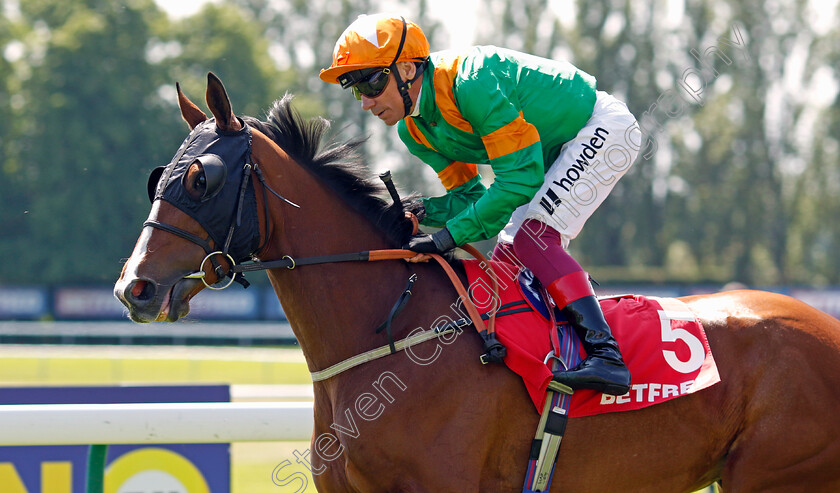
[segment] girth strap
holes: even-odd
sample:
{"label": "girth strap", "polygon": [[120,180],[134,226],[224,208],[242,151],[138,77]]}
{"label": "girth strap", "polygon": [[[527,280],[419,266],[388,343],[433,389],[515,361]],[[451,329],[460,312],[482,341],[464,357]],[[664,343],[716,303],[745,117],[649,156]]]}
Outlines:
{"label": "girth strap", "polygon": [[[526,473],[526,477],[523,487],[523,493],[541,493],[549,490],[555,469],[560,446],[565,431],[573,389],[561,383],[551,380],[546,391],[545,403],[532,445]],[[553,310],[549,309],[550,321],[550,339],[552,343],[553,349],[546,357],[547,364],[551,361],[549,368],[554,372],[562,365],[563,369],[568,369],[565,362],[570,361],[571,355],[579,350],[577,345],[570,342],[561,346],[558,330],[559,325],[555,319]],[[543,298],[549,300],[543,288]]]}
{"label": "girth strap", "polygon": [[[430,255],[438,262],[447,274],[460,297],[466,310],[476,329],[483,340],[485,353],[480,356],[481,364],[496,363],[502,363],[506,353],[506,349],[497,339],[495,335],[495,310],[490,314],[486,327],[481,315],[470,298],[469,294],[452,268],[443,258],[435,254]],[[467,244],[460,247],[481,261],[480,266],[487,271],[492,281],[494,298],[499,299],[498,292],[499,288],[498,279],[490,262],[472,245]]]}
{"label": "girth strap", "polygon": [[[532,307],[524,300],[516,301],[501,306],[494,312],[496,319],[507,315],[511,315],[525,312],[534,311]],[[441,331],[452,329],[450,328],[460,329],[472,323],[470,319],[466,318],[460,318],[462,319],[455,320],[434,328],[434,330]],[[486,313],[481,315],[482,320],[488,320],[491,315]]]}
{"label": "girth strap", "polygon": [[[327,379],[351,368],[382,357],[451,332],[457,329],[451,328],[444,330],[426,330],[396,342],[389,341],[389,345],[383,346],[350,358],[322,370],[311,373],[313,382]],[[244,267],[254,265],[253,270],[281,267],[293,268],[298,265],[306,265],[325,262],[325,258],[340,258],[345,260],[329,260],[333,261],[366,261],[415,258],[418,253],[407,250],[380,250],[320,257],[312,257],[296,260],[286,257],[282,260],[269,262],[256,262],[252,264],[240,264]],[[479,334],[488,334],[488,327],[494,330],[496,312],[489,314],[487,327],[471,299],[461,280],[446,260],[436,254],[427,254],[443,268],[462,300],[472,322]],[[461,247],[483,262],[482,266],[490,270],[494,286],[494,296],[498,297],[498,282],[490,264],[480,252],[470,245]],[[486,355],[481,355],[483,360]]]}

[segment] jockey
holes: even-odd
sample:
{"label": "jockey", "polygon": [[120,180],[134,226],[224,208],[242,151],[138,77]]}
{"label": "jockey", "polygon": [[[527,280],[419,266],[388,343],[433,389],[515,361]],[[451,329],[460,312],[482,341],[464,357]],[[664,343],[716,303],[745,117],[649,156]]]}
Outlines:
{"label": "jockey", "polygon": [[[379,14],[361,16],[346,29],[335,45],[332,66],[320,72],[320,79],[351,90],[362,106],[390,126],[398,124],[399,136],[410,152],[432,167],[448,192],[443,196],[422,199],[426,212],[423,225],[443,228],[432,234],[415,234],[403,248],[422,253],[442,253],[469,242],[499,236],[494,258],[504,257],[529,268],[544,286],[578,333],[588,356],[575,369],[555,372],[554,379],[573,388],[588,388],[619,396],[629,391],[630,376],[586,273],[565,249],[634,161],[642,141],[636,120],[623,103],[596,88],[595,78],[570,64],[491,46],[480,46],[461,51],[429,52],[429,44],[421,28],[402,17]],[[496,177],[488,189],[482,183],[475,164],[489,164]]]}

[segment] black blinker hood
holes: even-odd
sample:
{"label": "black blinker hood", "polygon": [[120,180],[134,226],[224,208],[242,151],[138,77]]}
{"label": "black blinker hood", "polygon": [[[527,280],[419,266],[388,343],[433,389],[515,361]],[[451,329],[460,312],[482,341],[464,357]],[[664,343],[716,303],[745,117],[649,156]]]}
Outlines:
{"label": "black blinker hood", "polygon": [[[245,174],[245,165],[251,165],[251,129],[242,121],[243,128],[237,131],[225,131],[218,128],[213,118],[196,126],[183,143],[169,164],[164,168],[159,168],[153,171],[148,184],[150,199],[167,201],[194,219],[203,227],[214,243],[215,250],[220,251],[224,250],[231,226],[235,228],[228,252],[237,262],[247,259],[259,246],[260,236],[254,188],[248,185],[239,211],[240,190]],[[226,176],[220,189],[204,201],[193,199],[183,185],[183,178],[191,164],[207,154],[220,158],[226,169]]]}

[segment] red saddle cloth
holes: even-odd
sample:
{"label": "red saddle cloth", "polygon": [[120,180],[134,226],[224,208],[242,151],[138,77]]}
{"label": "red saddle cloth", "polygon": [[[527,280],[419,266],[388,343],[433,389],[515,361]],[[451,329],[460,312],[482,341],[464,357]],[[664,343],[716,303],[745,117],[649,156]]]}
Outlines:
{"label": "red saddle cloth", "polygon": [[[580,417],[604,413],[639,409],[705,389],[721,380],[703,328],[686,304],[676,299],[629,295],[600,299],[601,306],[631,374],[631,389],[626,395],[616,397],[585,389],[577,390],[572,394],[569,417]],[[552,371],[545,362],[546,356],[553,351],[550,336],[550,321],[532,306],[518,281],[509,275],[517,271],[512,265],[492,262],[500,285],[498,299],[493,298],[490,277],[477,261],[465,259],[464,264],[470,284],[470,295],[481,313],[498,312],[495,324],[496,337],[507,347],[506,365],[521,377],[538,412],[542,411],[548,384],[552,377]],[[571,368],[586,356],[574,331],[565,320],[557,320],[561,352],[566,352],[565,363]],[[505,310],[510,306],[521,306],[524,299],[532,310]]]}

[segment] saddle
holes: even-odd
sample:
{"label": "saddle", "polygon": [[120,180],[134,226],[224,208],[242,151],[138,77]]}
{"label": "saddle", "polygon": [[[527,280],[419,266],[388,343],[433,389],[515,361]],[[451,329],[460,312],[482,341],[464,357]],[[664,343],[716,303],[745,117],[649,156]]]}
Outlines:
{"label": "saddle", "polygon": [[[676,299],[628,295],[598,297],[606,319],[622,350],[623,357],[632,375],[631,390],[623,396],[608,396],[592,390],[583,389],[575,391],[569,410],[569,417],[577,417],[639,409],[704,389],[721,381],[703,327],[686,304]],[[462,260],[469,286],[468,292],[483,318],[495,313],[495,335],[508,351],[503,362],[521,377],[538,412],[542,412],[547,390],[553,374],[549,365],[554,361],[566,368],[574,368],[586,355],[574,331],[531,273],[501,262],[491,262],[499,287],[497,298],[493,298],[491,276],[478,260]],[[514,273],[513,277],[505,278],[508,271]]]}
{"label": "saddle", "polygon": [[[626,295],[598,298],[604,314],[619,345],[632,376],[631,390],[623,396],[613,396],[586,389],[557,388],[552,380],[554,369],[575,367],[586,355],[574,330],[530,271],[517,269],[511,265],[495,262],[487,269],[487,261],[463,260],[463,266],[467,274],[471,302],[480,308],[482,318],[495,317],[495,336],[505,347],[504,364],[520,376],[537,411],[541,416],[532,445],[522,493],[543,492],[549,490],[557,456],[568,418],[639,409],[707,388],[720,380],[703,327],[685,304],[678,300]],[[498,273],[514,273],[506,278]],[[498,284],[498,290],[489,288]]]}

